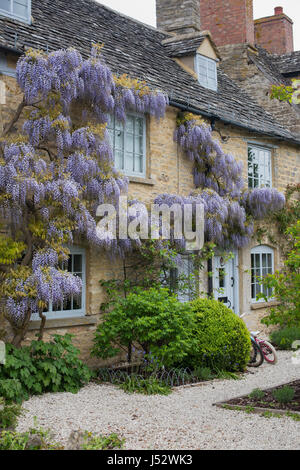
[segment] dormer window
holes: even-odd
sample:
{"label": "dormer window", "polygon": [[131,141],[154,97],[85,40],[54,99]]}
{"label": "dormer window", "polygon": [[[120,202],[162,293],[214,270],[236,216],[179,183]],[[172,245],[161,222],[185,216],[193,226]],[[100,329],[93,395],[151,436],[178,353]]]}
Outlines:
{"label": "dormer window", "polygon": [[31,15],[31,0],[0,0],[0,15],[6,16],[15,19],[28,23],[30,23]]}
{"label": "dormer window", "polygon": [[217,64],[215,60],[196,53],[195,62],[195,70],[197,74],[200,85],[211,90],[217,91],[218,87],[217,76]]}

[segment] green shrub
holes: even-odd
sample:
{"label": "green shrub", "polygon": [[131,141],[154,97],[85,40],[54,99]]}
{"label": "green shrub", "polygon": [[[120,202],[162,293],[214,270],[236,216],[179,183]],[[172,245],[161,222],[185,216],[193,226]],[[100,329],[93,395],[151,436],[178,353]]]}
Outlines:
{"label": "green shrub", "polygon": [[18,402],[22,401],[23,392],[22,387],[22,385],[20,381],[16,379],[1,379],[1,375],[3,375],[3,370],[0,369],[0,396],[5,397],[7,403],[8,402]]}
{"label": "green shrub", "polygon": [[171,295],[167,289],[155,288],[144,290],[138,288],[125,298],[120,298],[114,306],[113,310],[104,315],[104,321],[97,326],[92,354],[103,359],[116,356],[126,347],[130,359],[132,346],[143,349],[144,359],[153,365],[171,367],[182,360],[188,353],[193,341],[192,332],[195,317],[189,304],[183,304],[178,301],[175,295]]}
{"label": "green shrub", "polygon": [[89,381],[92,375],[91,371],[78,359],[79,351],[72,343],[72,335],[66,334],[65,336],[55,335],[53,341],[48,343],[40,341],[32,341],[31,345],[18,349],[7,343],[6,364],[0,368],[0,379],[1,395],[7,399],[13,401],[20,402],[25,399],[28,399],[30,395],[37,395],[49,392],[70,392],[75,393],[85,384]]}
{"label": "green shrub", "polygon": [[167,385],[162,381],[152,376],[148,378],[139,377],[139,376],[133,374],[128,376],[125,381],[118,386],[123,390],[128,393],[137,393],[149,395],[159,394],[160,395],[169,395],[171,392],[171,387]]}
{"label": "green shrub", "polygon": [[56,443],[52,443],[49,432],[42,429],[31,429],[27,432],[23,432],[21,433],[13,431],[2,431],[0,434],[0,451],[5,450],[13,450],[17,451],[28,450],[63,450],[62,446]]}
{"label": "green shrub", "polygon": [[278,349],[287,350],[291,350],[292,346],[295,341],[300,340],[300,327],[288,327],[272,332],[270,336],[271,340],[271,341]]}
{"label": "green shrub", "polygon": [[[272,297],[280,302],[276,306],[270,309],[270,314],[262,319],[262,323],[268,325],[278,325],[281,327],[300,327],[300,244],[300,219],[294,225],[289,227],[286,232],[286,237],[292,241],[292,245],[287,254],[287,258],[285,262],[282,271],[267,275],[263,279],[264,290],[273,289]],[[262,293],[260,296],[267,300]]]}
{"label": "green shrub", "polygon": [[294,399],[295,395],[295,391],[292,387],[288,386],[285,386],[285,387],[273,391],[272,394],[275,400],[280,403],[283,404],[289,403]]}
{"label": "green shrub", "polygon": [[203,381],[201,380],[206,381],[210,380],[216,376],[214,375],[209,367],[196,367],[194,371],[193,371],[195,376],[198,380]]}
{"label": "green shrub", "polygon": [[251,345],[250,335],[243,321],[223,304],[215,300],[199,298],[191,303],[192,308],[196,315],[196,327],[194,331],[194,336],[196,343],[191,352],[188,363],[189,368],[192,364],[196,369],[199,365],[208,367],[213,371],[219,370],[228,371],[243,371],[249,362]]}
{"label": "green shrub", "polygon": [[249,398],[257,400],[262,400],[265,396],[265,392],[264,392],[260,389],[256,388],[258,389],[254,389],[249,395]]}
{"label": "green shrub", "polygon": [[113,434],[106,436],[98,436],[90,432],[85,432],[83,437],[84,441],[83,445],[82,450],[108,450],[123,449],[124,444],[125,440],[124,439],[120,439],[118,435],[113,433]]}
{"label": "green shrub", "polygon": [[7,404],[3,398],[0,398],[0,432],[4,429],[15,429],[17,422],[18,417],[22,415],[22,410],[20,405],[14,404]]}

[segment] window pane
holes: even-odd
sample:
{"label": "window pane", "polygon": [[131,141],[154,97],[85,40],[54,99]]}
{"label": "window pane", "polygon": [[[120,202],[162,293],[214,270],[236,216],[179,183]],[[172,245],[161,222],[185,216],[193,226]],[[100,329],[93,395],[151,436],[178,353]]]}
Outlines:
{"label": "window pane", "polygon": [[126,152],[132,152],[133,154],[134,148],[134,144],[133,135],[126,132],[125,139],[125,148]]}
{"label": "window pane", "polygon": [[77,296],[73,298],[73,310],[80,310],[82,307],[82,298],[81,296]]}
{"label": "window pane", "polygon": [[82,273],[82,255],[74,255],[74,261],[73,272],[78,274],[81,273]]}
{"label": "window pane", "polygon": [[134,158],[133,153],[130,153],[126,152],[125,155],[125,170],[131,173],[134,172]]}
{"label": "window pane", "polygon": [[124,162],[123,158],[124,154],[123,151],[120,151],[116,150],[115,153],[115,163],[116,169],[120,170],[124,170]]}
{"label": "window pane", "polygon": [[143,155],[139,155],[141,156],[136,156],[135,161],[135,171],[141,173],[145,172],[144,171],[143,164]]}
{"label": "window pane", "polygon": [[26,18],[27,16],[27,1],[21,0],[15,0],[13,3],[13,13],[19,16]]}
{"label": "window pane", "polygon": [[128,116],[126,120],[126,133],[133,133],[134,131],[134,118],[132,116]]}
{"label": "window pane", "polygon": [[142,155],[143,153],[143,136],[138,136],[140,135],[136,136],[135,137],[134,146],[134,150],[136,154],[138,154]]}
{"label": "window pane", "polygon": [[0,0],[0,9],[10,12],[11,12],[11,0]]}

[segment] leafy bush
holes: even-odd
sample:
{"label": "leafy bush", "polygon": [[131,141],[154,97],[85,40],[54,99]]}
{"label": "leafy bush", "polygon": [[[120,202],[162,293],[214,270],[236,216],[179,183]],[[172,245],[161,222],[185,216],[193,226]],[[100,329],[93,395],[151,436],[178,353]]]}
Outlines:
{"label": "leafy bush", "polygon": [[258,389],[254,389],[249,395],[249,398],[257,400],[262,400],[265,396],[265,394],[261,389],[257,388]]}
{"label": "leafy bush", "polygon": [[286,350],[291,350],[292,348],[293,343],[300,340],[300,327],[287,327],[279,330],[277,330],[271,333],[270,338],[271,338],[271,342],[279,349]]}
{"label": "leafy bush", "polygon": [[82,445],[82,450],[108,450],[123,449],[124,444],[125,440],[124,439],[120,439],[118,435],[113,433],[113,434],[106,436],[98,436],[90,432],[85,432],[83,436],[84,442],[83,447]]}
{"label": "leafy bush", "polygon": [[18,349],[7,343],[6,364],[0,368],[0,379],[1,395],[7,399],[19,402],[25,399],[28,399],[30,395],[36,395],[49,392],[70,392],[75,393],[85,384],[89,381],[92,375],[91,371],[78,359],[79,351],[72,343],[72,335],[68,334],[64,336],[54,335],[54,340],[48,343],[40,341],[32,341],[31,345]]}
{"label": "leafy bush", "polygon": [[17,422],[18,417],[21,416],[22,412],[20,405],[12,404],[7,404],[3,398],[0,398],[0,432],[2,431],[1,430],[10,428],[11,429],[15,429]]}
{"label": "leafy bush", "polygon": [[285,387],[273,391],[272,394],[275,400],[280,403],[283,404],[289,403],[294,399],[295,395],[295,391],[292,387],[288,386],[285,386]]}
{"label": "leafy bush", "polygon": [[21,399],[23,393],[22,389],[22,385],[20,381],[15,379],[1,379],[1,374],[2,376],[4,371],[0,369],[0,396],[5,397],[6,401],[9,402],[17,402],[22,401],[22,397]]}
{"label": "leafy bush", "polygon": [[[263,279],[262,283],[266,289],[273,289],[273,296],[280,304],[270,309],[270,314],[266,317],[262,319],[262,323],[269,325],[279,325],[282,327],[300,327],[300,246],[300,219],[296,224],[288,228],[286,234],[292,241],[292,247],[289,252],[282,272],[276,272],[267,276]],[[265,298],[263,294],[259,295]]]}
{"label": "leafy bush", "polygon": [[138,393],[150,395],[156,394],[165,395],[169,395],[171,392],[171,388],[162,381],[152,376],[148,378],[139,377],[139,376],[132,374],[126,378],[126,379],[119,387],[128,393]]}
{"label": "leafy bush", "polygon": [[251,345],[250,335],[243,321],[223,304],[215,300],[199,298],[191,303],[192,308],[196,315],[196,327],[194,331],[194,335],[196,343],[191,352],[189,358],[189,366],[194,365],[195,369],[199,365],[208,367],[214,371],[218,370],[229,371],[243,371],[249,362]]}
{"label": "leafy bush", "polygon": [[63,450],[63,447],[56,443],[52,442],[49,431],[46,431],[42,429],[31,429],[27,432],[23,432],[21,433],[13,431],[2,431],[0,434],[0,451],[5,450],[14,450],[18,451],[23,450]]}
{"label": "leafy bush", "polygon": [[130,357],[132,346],[140,347],[144,352],[145,359],[158,365],[170,366],[181,361],[188,353],[193,341],[192,334],[192,329],[194,325],[194,315],[189,304],[183,304],[178,301],[175,295],[171,295],[167,289],[155,288],[144,290],[137,288],[135,292],[131,293],[125,298],[119,298],[112,311],[104,315],[104,321],[97,327],[92,354],[104,359],[118,355],[122,349],[126,348]]}
{"label": "leafy bush", "polygon": [[203,381],[201,380],[206,381],[210,380],[216,376],[214,375],[209,367],[196,367],[194,371],[194,375],[196,376],[198,380]]}

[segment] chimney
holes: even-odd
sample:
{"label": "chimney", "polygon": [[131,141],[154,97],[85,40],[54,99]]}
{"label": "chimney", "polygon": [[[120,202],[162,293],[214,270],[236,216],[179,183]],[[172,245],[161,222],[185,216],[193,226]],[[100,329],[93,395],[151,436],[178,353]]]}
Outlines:
{"label": "chimney", "polygon": [[200,31],[200,0],[156,0],[156,5],[157,27],[164,31],[177,34],[186,34]]}
{"label": "chimney", "polygon": [[254,21],[255,29],[255,43],[266,49],[271,53],[278,54],[285,54],[294,51],[293,34],[293,21],[288,16],[284,14],[282,7],[276,7],[273,16],[265,17]]}
{"label": "chimney", "polygon": [[204,30],[209,30],[216,45],[221,46],[232,44],[241,44],[246,43],[254,45],[254,34],[253,11],[253,0],[200,0],[200,5],[201,27]]}

